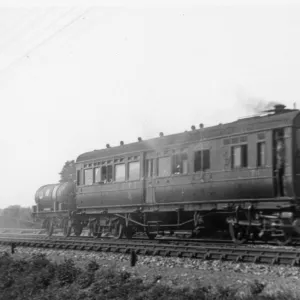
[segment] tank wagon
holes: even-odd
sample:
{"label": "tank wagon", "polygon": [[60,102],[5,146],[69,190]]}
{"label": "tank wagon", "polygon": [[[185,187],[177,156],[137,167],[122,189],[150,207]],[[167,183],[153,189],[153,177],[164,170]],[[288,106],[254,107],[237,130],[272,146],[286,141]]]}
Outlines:
{"label": "tank wagon", "polygon": [[69,197],[53,196],[63,187],[59,185],[51,185],[40,188],[36,195],[37,206],[34,213],[37,218],[42,218],[51,235],[54,225],[63,228],[66,236],[73,232],[79,236],[83,227],[88,227],[91,236],[98,237],[107,232],[117,239],[124,235],[130,239],[135,232],[144,232],[152,239],[159,233],[182,231],[189,232],[195,236],[211,235],[216,232],[225,231],[229,233],[235,243],[242,243],[252,239],[275,240],[280,244],[288,244],[292,238],[300,233],[300,110],[286,109],[284,105],[277,105],[263,115],[240,119],[234,122],[205,128],[201,123],[198,130],[193,125],[191,131],[165,136],[161,132],[159,137],[143,141],[140,137],[137,142],[113,147],[107,145],[105,149],[92,151],[79,155],[76,161],[76,182],[67,183]]}

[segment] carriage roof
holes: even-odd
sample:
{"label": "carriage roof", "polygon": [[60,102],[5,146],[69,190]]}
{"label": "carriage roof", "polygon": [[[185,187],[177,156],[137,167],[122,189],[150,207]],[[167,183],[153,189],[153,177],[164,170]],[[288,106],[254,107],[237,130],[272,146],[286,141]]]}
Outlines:
{"label": "carriage roof", "polygon": [[171,146],[182,145],[208,139],[224,138],[228,136],[246,134],[252,132],[272,129],[281,127],[292,126],[294,122],[295,117],[299,114],[299,110],[285,110],[281,113],[277,113],[240,119],[233,122],[190,131],[154,138],[146,140],[103,149],[84,153],[78,156],[76,163],[91,160],[117,156],[135,152],[148,151],[165,148]]}

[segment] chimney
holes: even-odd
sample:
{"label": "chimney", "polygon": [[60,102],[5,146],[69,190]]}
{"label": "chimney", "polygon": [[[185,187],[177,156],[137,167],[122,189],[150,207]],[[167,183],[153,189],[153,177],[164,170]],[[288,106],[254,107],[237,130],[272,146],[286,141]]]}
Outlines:
{"label": "chimney", "polygon": [[108,144],[106,144],[106,148],[110,148],[110,145]]}
{"label": "chimney", "polygon": [[142,140],[142,138],[140,137],[138,137],[138,142],[141,142]]}
{"label": "chimney", "polygon": [[282,104],[276,104],[278,105],[274,105],[274,110],[275,114],[284,112],[286,106]]}
{"label": "chimney", "polygon": [[124,145],[124,141],[120,141],[120,146],[123,146]]}
{"label": "chimney", "polygon": [[197,130],[196,129],[196,128],[193,124],[191,127],[192,132],[193,131]]}
{"label": "chimney", "polygon": [[163,132],[160,132],[159,136],[162,137],[164,136]]}

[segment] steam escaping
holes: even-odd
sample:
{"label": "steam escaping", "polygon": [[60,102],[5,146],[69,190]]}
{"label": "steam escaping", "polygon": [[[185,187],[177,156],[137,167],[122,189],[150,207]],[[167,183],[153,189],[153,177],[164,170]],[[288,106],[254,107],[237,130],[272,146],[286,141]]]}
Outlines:
{"label": "steam escaping", "polygon": [[268,110],[274,109],[274,106],[276,105],[283,104],[276,101],[268,101],[261,97],[255,97],[247,95],[247,93],[244,87],[238,85],[236,93],[236,96],[240,105],[246,110],[247,114],[258,114]]}
{"label": "steam escaping", "polygon": [[283,104],[278,102],[272,101],[268,101],[261,99],[260,100],[257,98],[249,98],[249,103],[246,104],[247,109],[253,113],[260,113],[269,110],[273,109],[275,105],[276,105]]}

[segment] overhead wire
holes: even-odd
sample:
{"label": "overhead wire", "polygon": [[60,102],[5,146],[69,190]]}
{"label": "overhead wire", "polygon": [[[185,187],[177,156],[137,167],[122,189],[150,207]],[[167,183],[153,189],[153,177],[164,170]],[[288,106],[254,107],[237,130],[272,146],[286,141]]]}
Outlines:
{"label": "overhead wire", "polygon": [[[63,14],[61,14],[53,20],[52,20],[50,24],[45,28],[40,23],[36,23],[36,19],[34,20],[35,26],[34,26],[32,22],[27,23],[30,27],[29,33],[26,38],[22,38],[17,41],[20,43],[12,43],[12,44],[16,44],[17,45],[16,46],[12,48],[12,45],[10,45],[5,48],[11,48],[12,52],[15,50],[15,47],[24,48],[25,51],[22,51],[23,53],[26,52],[25,53],[35,45],[42,39],[46,36],[45,35],[40,33],[44,32],[48,33],[49,29],[62,19],[70,12],[74,9],[69,9],[66,13],[64,10]],[[48,16],[47,14],[43,14],[41,15],[45,17],[44,20]],[[26,47],[23,46],[24,42],[26,45]],[[39,22],[40,20],[40,15],[39,18]],[[0,53],[1,55],[1,50]]]}
{"label": "overhead wire", "polygon": [[30,28],[30,30],[36,30],[37,24],[40,20],[41,19],[45,19],[46,15],[50,13],[46,11],[42,14],[37,16],[36,15],[32,18],[25,20],[25,22],[19,26],[17,27],[17,31],[15,35],[10,38],[10,43],[7,42],[7,40],[4,44],[6,43],[6,46],[1,46],[0,50],[0,54],[1,54],[5,51],[4,50],[11,47],[15,44],[19,42],[20,42],[20,40],[24,39],[24,33],[28,32],[28,28]]}
{"label": "overhead wire", "polygon": [[[28,9],[22,16],[18,15],[19,14],[14,15],[14,18],[10,19],[9,18],[10,22],[7,27],[1,26],[0,31],[1,37],[0,46],[0,50],[2,50],[4,45],[6,44],[13,40],[18,35],[18,31],[22,28],[23,28],[25,23],[28,22],[28,15],[32,15],[32,9]],[[5,20],[2,19],[2,25],[5,25]],[[1,35],[6,33],[7,37],[6,39],[4,35]],[[4,13],[3,10],[2,13]]]}
{"label": "overhead wire", "polygon": [[59,34],[71,26],[82,18],[91,8],[87,8],[84,12],[74,18],[66,24],[57,30],[49,36],[44,39],[39,43],[30,49],[24,54],[20,56],[13,61],[7,66],[1,70],[0,71],[0,75],[2,75],[10,69],[15,65],[21,61],[22,61],[22,59],[29,56],[32,52],[41,47],[48,42],[54,38]]}
{"label": "overhead wire", "polygon": [[[66,18],[69,14],[71,12],[75,9],[73,7],[65,12],[64,12],[57,17],[45,26],[44,27],[41,25],[33,31],[32,31],[28,34],[28,38],[26,42],[27,45],[28,43],[27,49],[25,49],[26,54],[28,50],[29,47],[29,49],[34,45],[39,44],[37,43],[45,38],[45,34],[42,33],[45,32],[48,34],[49,30],[50,32],[52,27],[56,27],[56,24],[61,21],[61,20]],[[33,39],[32,38],[34,39],[33,42],[29,42]]]}

